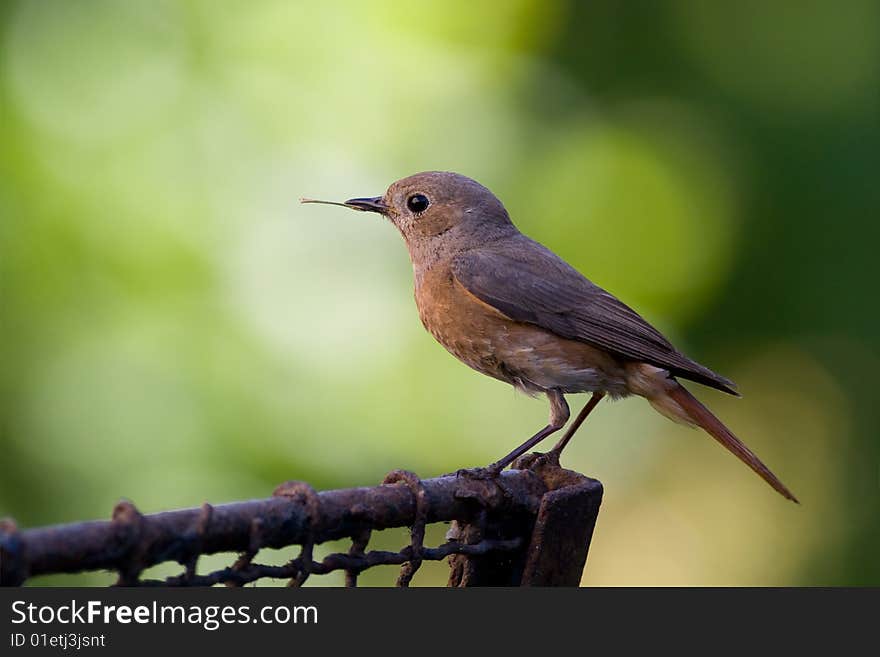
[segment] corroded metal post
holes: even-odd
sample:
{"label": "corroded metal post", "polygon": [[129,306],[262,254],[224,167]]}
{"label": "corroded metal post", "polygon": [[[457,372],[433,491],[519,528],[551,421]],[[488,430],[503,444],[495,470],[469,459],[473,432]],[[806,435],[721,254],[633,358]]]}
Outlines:
{"label": "corroded metal post", "polygon": [[519,535],[530,535],[530,541],[517,551],[493,558],[457,554],[450,557],[450,586],[464,587],[479,586],[579,586],[603,494],[602,483],[570,470],[563,469],[550,455],[530,454],[518,460],[513,467],[520,470],[528,470],[538,475],[546,488],[535,514],[492,514],[487,512],[472,521],[456,521],[447,535],[447,539],[470,543]]}

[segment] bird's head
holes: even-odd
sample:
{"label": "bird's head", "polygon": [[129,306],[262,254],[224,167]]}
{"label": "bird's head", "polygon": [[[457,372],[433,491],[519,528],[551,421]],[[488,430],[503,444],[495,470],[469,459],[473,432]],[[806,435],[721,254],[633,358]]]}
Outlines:
{"label": "bird's head", "polygon": [[[343,203],[330,203],[358,210],[378,213],[387,217],[401,232],[415,261],[417,254],[460,251],[487,243],[515,230],[503,205],[489,190],[475,181],[457,173],[431,171],[416,174],[392,183],[383,196],[375,197],[353,198]],[[304,202],[329,203],[310,199],[300,199]]]}

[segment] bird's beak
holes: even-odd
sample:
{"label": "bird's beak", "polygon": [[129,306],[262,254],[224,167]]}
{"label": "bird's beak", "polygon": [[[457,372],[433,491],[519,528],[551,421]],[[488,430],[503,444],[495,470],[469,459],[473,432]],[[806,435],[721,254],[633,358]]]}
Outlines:
{"label": "bird's beak", "polygon": [[382,214],[387,214],[389,208],[385,203],[382,197],[372,197],[368,198],[356,198],[347,200],[344,205],[353,209],[363,211],[376,212]]}
{"label": "bird's beak", "polygon": [[382,197],[371,197],[369,198],[357,198],[351,199],[343,203],[306,198],[300,198],[300,203],[314,203],[340,206],[361,211],[365,211],[376,212],[384,215],[388,213],[389,208],[384,202]]}

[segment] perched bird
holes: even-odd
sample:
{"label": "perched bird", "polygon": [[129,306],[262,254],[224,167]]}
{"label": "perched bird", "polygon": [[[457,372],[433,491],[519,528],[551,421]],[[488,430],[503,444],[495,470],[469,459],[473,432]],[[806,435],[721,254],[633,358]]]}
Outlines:
{"label": "perched bird", "polygon": [[454,356],[477,371],[510,384],[529,394],[545,393],[551,406],[548,424],[511,453],[488,467],[495,474],[553,433],[563,428],[571,415],[564,394],[589,392],[593,395],[552,451],[557,457],[602,397],[644,396],[658,412],[678,422],[701,427],[744,462],[785,498],[798,501],[760,459],[676,379],[687,379],[737,396],[733,383],[680,353],[664,336],[629,307],[582,275],[553,252],[522,234],[512,222],[502,203],[486,188],[470,178],[451,172],[422,172],[393,183],[382,197],[351,199],[343,203],[301,199],[305,203],[324,203],[382,214],[396,226],[406,242],[414,270],[415,298],[423,326]]}

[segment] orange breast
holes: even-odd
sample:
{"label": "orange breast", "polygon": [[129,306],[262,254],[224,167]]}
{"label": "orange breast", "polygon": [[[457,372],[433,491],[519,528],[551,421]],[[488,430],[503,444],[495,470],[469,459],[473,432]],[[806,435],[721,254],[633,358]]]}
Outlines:
{"label": "orange breast", "polygon": [[608,353],[584,343],[563,338],[537,326],[517,322],[475,297],[453,276],[449,266],[438,264],[422,276],[415,290],[415,296],[422,324],[443,346],[465,364],[482,373],[511,384],[529,393],[535,393],[554,388],[567,392],[581,392],[602,390],[616,396],[626,394],[624,365]]}

